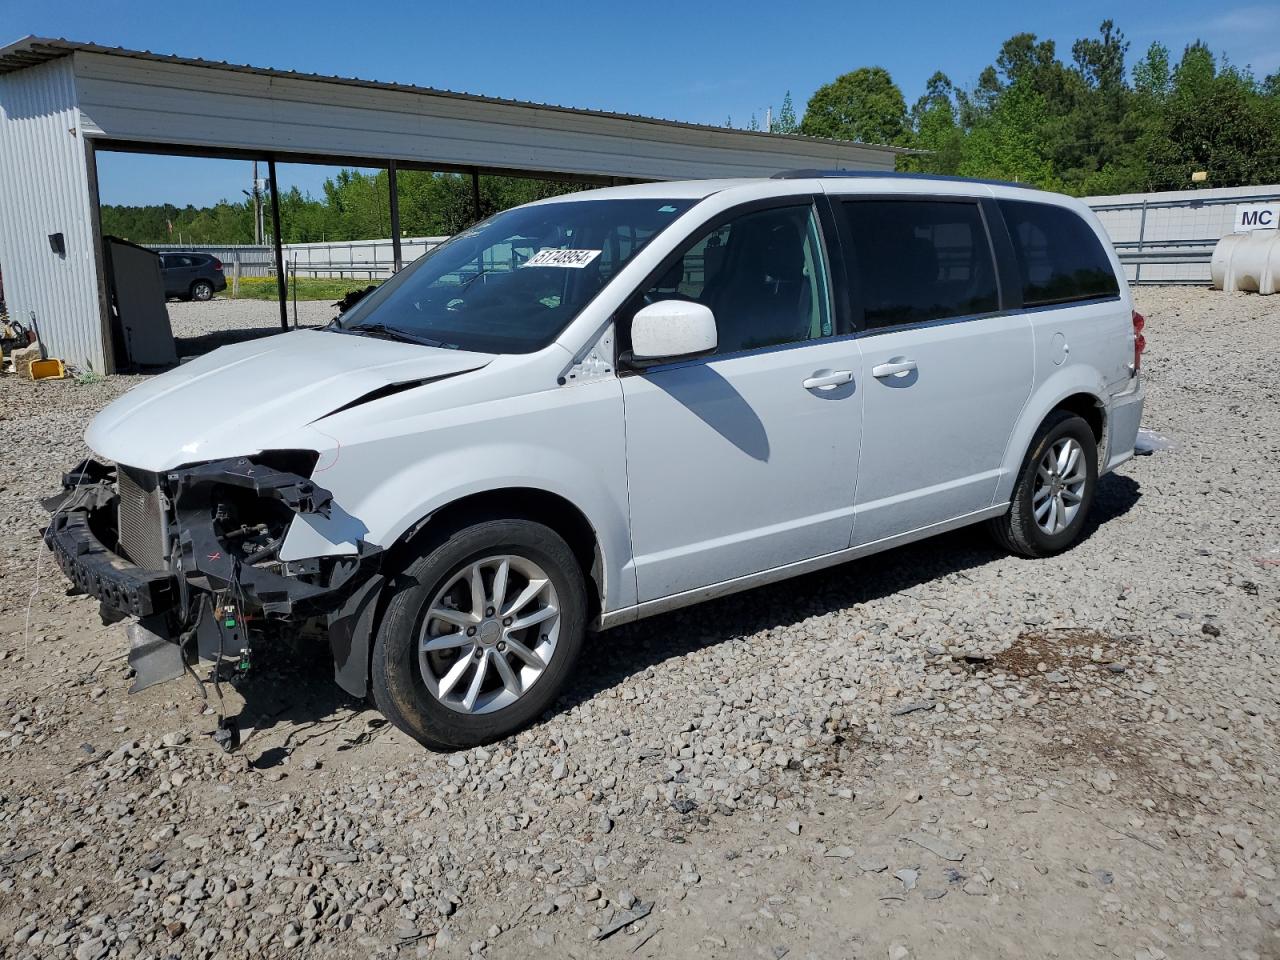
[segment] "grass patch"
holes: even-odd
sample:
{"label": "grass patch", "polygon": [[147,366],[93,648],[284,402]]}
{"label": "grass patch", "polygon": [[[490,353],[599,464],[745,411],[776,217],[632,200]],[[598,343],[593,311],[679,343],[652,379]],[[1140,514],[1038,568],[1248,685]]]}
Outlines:
{"label": "grass patch", "polygon": [[[376,284],[382,281],[299,277],[290,283],[288,297],[293,300],[293,283],[297,287],[296,297],[299,301],[308,300],[337,301],[350,291],[363,289],[371,284]],[[240,280],[239,299],[278,301],[276,277],[245,277]],[[231,286],[229,280],[227,290],[222,293],[223,297],[231,298]]]}

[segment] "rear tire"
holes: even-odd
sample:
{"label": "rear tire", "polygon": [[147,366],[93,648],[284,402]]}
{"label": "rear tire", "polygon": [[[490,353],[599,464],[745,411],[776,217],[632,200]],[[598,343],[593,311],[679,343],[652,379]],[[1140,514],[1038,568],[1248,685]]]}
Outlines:
{"label": "rear tire", "polygon": [[375,641],[372,664],[372,691],[376,705],[394,725],[431,750],[465,749],[508,737],[529,723],[555,702],[577,659],[586,633],[587,599],[583,572],[567,543],[549,527],[528,520],[504,519],[478,522],[437,535],[405,569],[400,585],[389,601]]}
{"label": "rear tire", "polygon": [[205,280],[198,280],[192,284],[190,291],[190,296],[192,300],[201,301],[207,301],[212,299],[214,292],[212,284]]}
{"label": "rear tire", "polygon": [[988,528],[995,540],[1012,553],[1032,558],[1048,557],[1067,549],[1077,541],[1082,532],[1095,495],[1098,473],[1096,440],[1088,423],[1077,415],[1062,409],[1049,414],[1035,436],[1016,483],[1009,512],[988,522]]}

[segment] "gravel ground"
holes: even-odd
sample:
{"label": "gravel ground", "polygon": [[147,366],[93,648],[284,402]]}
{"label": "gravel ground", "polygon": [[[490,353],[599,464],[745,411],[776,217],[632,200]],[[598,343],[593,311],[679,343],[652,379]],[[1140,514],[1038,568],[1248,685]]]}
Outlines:
{"label": "gravel ground", "polygon": [[[1102,483],[1088,539],[1060,558],[1035,562],[1004,556],[970,530],[609,633],[590,644],[575,683],[544,722],[499,745],[451,755],[428,754],[333,687],[326,664],[276,653],[225,695],[246,725],[243,749],[224,756],[210,740],[215,718],[189,682],[175,682],[129,697],[122,627],[99,627],[93,601],[71,597],[46,557],[24,630],[37,564],[38,497],[78,453],[85,418],[139,379],[119,376],[91,384],[0,381],[5,442],[0,454],[0,576],[9,587],[0,601],[0,956],[109,957],[369,956],[760,957],[969,957],[1280,958],[1279,534],[1280,378],[1276,301],[1243,294],[1143,288],[1138,296],[1149,325],[1147,426],[1177,445],[1133,461]],[[245,310],[218,302],[172,307],[176,327],[192,337],[205,313]]]}
{"label": "gravel ground", "polygon": [[[179,356],[186,357],[202,354],[221,345],[280,332],[279,304],[271,301],[235,300],[219,297],[207,302],[169,302],[167,306]],[[296,305],[296,324],[304,327],[324,324],[337,314],[337,308],[329,301],[300,301]],[[287,307],[290,324],[295,323],[295,305],[291,303]]]}

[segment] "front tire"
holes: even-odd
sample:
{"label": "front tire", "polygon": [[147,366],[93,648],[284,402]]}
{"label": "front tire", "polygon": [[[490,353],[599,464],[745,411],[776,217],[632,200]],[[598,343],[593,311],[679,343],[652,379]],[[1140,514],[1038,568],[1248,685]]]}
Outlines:
{"label": "front tire", "polygon": [[1041,426],[1034,439],[1015,487],[1009,512],[990,521],[989,529],[997,541],[1011,552],[1031,558],[1049,557],[1072,546],[1081,535],[1094,498],[1098,476],[1096,439],[1088,423],[1076,414],[1060,410],[1053,412]]}
{"label": "front tire", "polygon": [[578,657],[585,633],[587,604],[584,576],[572,550],[554,530],[529,520],[507,519],[478,522],[438,537],[405,569],[401,584],[389,601],[374,645],[371,683],[376,704],[393,724],[425,746],[438,750],[464,749],[511,736],[548,708],[559,694]]}

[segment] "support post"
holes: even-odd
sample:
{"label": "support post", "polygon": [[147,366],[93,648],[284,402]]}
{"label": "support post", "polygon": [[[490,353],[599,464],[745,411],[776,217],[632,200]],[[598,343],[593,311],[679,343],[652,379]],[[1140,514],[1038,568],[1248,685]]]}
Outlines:
{"label": "support post", "polygon": [[94,266],[97,279],[97,291],[100,316],[99,320],[102,342],[103,373],[112,373],[123,367],[127,357],[116,357],[114,350],[114,334],[111,316],[103,238],[101,229],[100,196],[95,146],[92,140],[85,138],[84,143],[90,212],[90,225]]}
{"label": "support post", "polygon": [[393,273],[398,273],[403,266],[401,242],[401,235],[397,178],[397,165],[395,160],[389,160],[388,165],[388,173],[390,204],[390,215],[392,239],[393,263]]}
{"label": "support post", "polygon": [[472,177],[472,192],[473,222],[478,222],[481,218],[480,189],[480,180],[478,170],[473,170],[471,175]]}
{"label": "support post", "polygon": [[288,301],[288,288],[284,268],[281,233],[276,164],[273,157],[268,159],[268,172],[271,197],[271,209],[273,228],[273,237],[281,327],[285,330],[289,330]]}
{"label": "support post", "polygon": [[1145,198],[1142,203],[1137,252],[1138,250],[1138,258],[1135,269],[1135,275],[1134,284],[1137,285],[1141,283],[1142,262],[1145,239],[1145,229],[1147,218],[1148,206],[1148,202]]}

